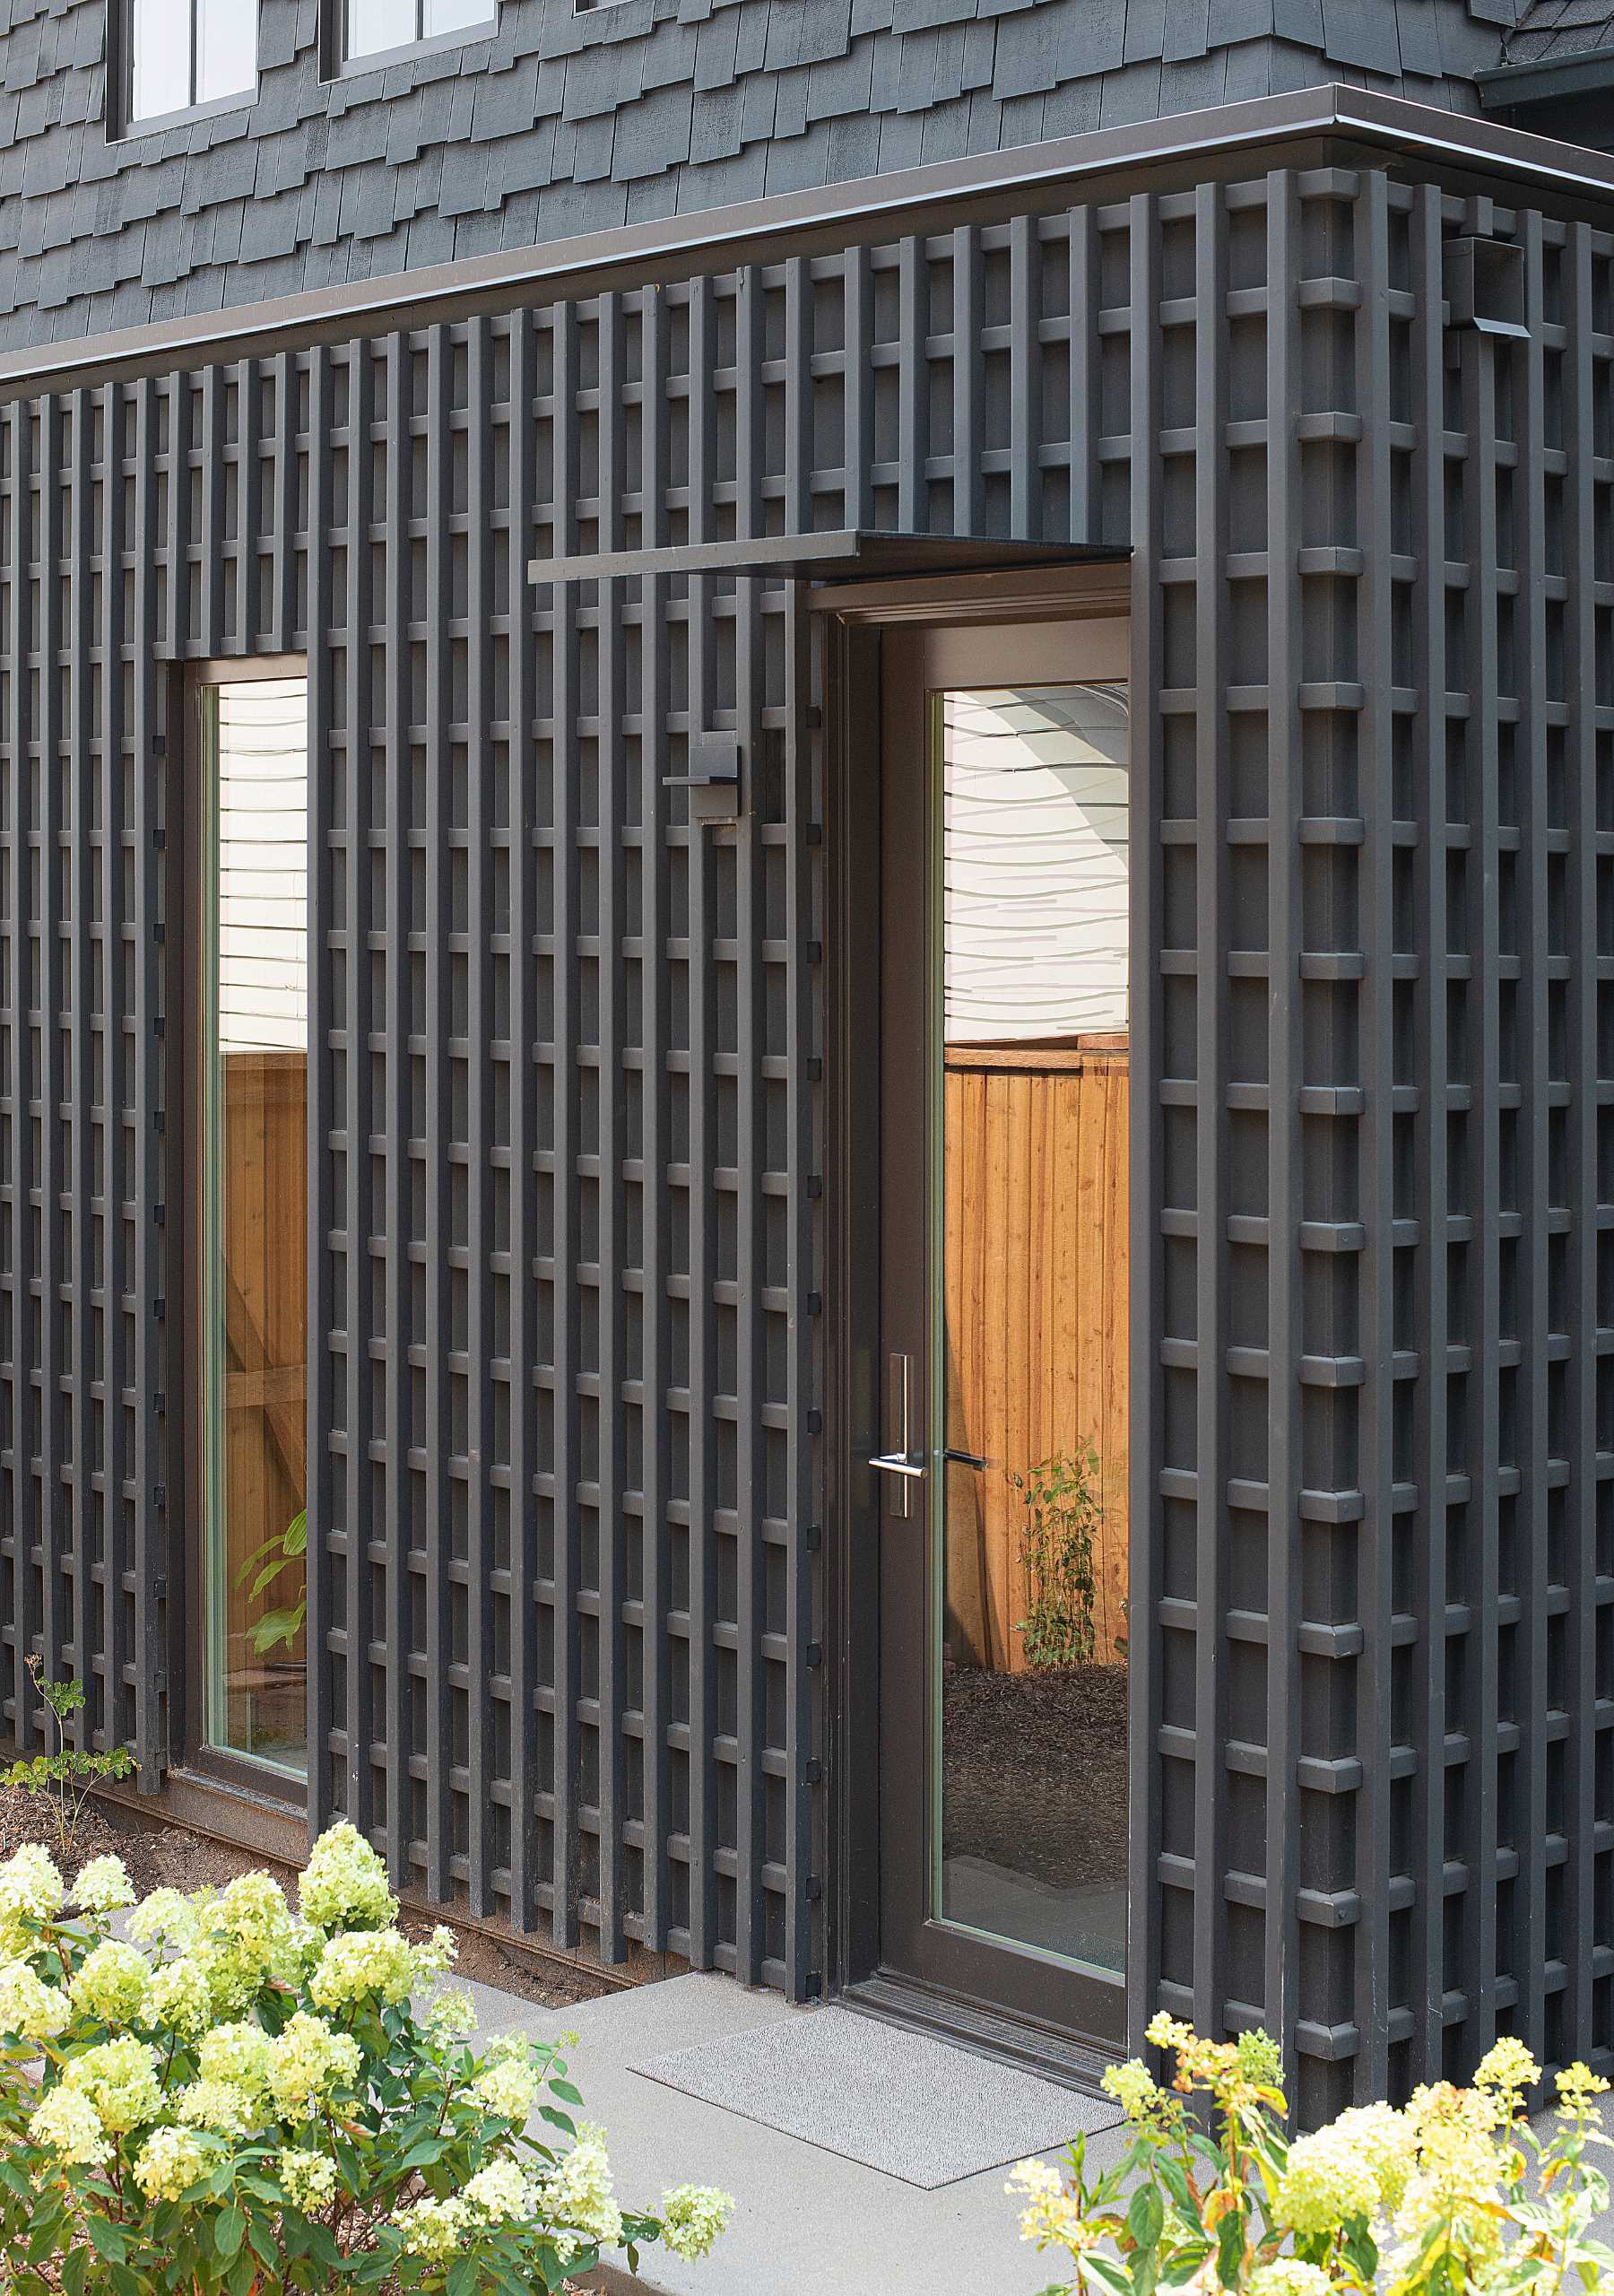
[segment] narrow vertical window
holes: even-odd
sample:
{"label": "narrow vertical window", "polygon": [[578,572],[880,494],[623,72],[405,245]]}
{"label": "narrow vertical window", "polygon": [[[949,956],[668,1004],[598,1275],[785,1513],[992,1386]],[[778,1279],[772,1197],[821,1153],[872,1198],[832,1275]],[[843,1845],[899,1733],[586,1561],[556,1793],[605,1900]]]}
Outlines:
{"label": "narrow vertical window", "polygon": [[255,0],[115,0],[121,52],[121,114],[125,129],[192,109],[254,93],[256,81],[257,8]]}
{"label": "narrow vertical window", "polygon": [[308,1045],[307,682],[303,678],[272,678],[204,688],[199,890],[201,906],[199,1276],[202,1529],[205,1610],[206,1734],[211,1745],[294,1772],[306,1770],[306,1427],[308,1359],[307,1091]]}

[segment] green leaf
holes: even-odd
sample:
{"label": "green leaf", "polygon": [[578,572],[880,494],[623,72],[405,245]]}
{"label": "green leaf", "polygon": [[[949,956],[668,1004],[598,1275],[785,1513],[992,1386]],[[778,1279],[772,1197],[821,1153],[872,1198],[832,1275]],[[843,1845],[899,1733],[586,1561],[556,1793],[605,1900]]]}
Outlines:
{"label": "green leaf", "polygon": [[1138,2187],[1132,2196],[1127,2217],[1128,2232],[1140,2249],[1151,2249],[1159,2238],[1164,2220],[1164,2206],[1158,2190],[1151,2183]]}
{"label": "green leaf", "polygon": [[565,2103],[581,2108],[584,2100],[578,2090],[568,2081],[553,2077],[549,2083],[550,2093]]}
{"label": "green leaf", "polygon": [[1244,2217],[1238,2210],[1233,2210],[1221,2219],[1217,2229],[1217,2275],[1224,2288],[1237,2288],[1240,2281],[1245,2257],[1245,2231]]}
{"label": "green leaf", "polygon": [[122,2230],[99,2214],[91,2214],[84,2221],[91,2239],[98,2253],[109,2263],[116,2264],[122,2262],[126,2254],[126,2245]]}
{"label": "green leaf", "polygon": [[220,2213],[215,2229],[215,2240],[218,2252],[222,2258],[233,2257],[240,2248],[246,2229],[245,2214],[239,2206],[233,2205]]}
{"label": "green leaf", "polygon": [[1188,2241],[1175,2251],[1162,2270],[1160,2276],[1163,2283],[1170,2288],[1183,2285],[1197,2273],[1210,2252],[1209,2241]]}
{"label": "green leaf", "polygon": [[447,2296],[476,2296],[481,2270],[475,2258],[466,2257],[459,2258],[450,2271],[446,2283]]}

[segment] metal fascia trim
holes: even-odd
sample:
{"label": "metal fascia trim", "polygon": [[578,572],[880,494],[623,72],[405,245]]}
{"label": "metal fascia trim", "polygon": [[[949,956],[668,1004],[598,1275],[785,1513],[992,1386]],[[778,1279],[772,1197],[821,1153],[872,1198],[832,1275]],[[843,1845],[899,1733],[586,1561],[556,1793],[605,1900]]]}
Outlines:
{"label": "metal fascia trim", "polygon": [[1488,67],[1473,74],[1485,111],[1508,110],[1514,107],[1558,98],[1599,92],[1614,85],[1614,47],[1604,47]]}
{"label": "metal fascia trim", "polygon": [[907,533],[894,530],[846,528],[773,536],[739,537],[705,543],[647,546],[619,551],[529,561],[528,581],[534,585],[626,578],[690,577],[704,574],[762,575],[782,579],[874,578],[911,578],[928,574],[971,575],[1106,562],[1129,555],[1128,546]]}
{"label": "metal fascia trim", "polygon": [[1416,154],[1545,182],[1614,202],[1614,158],[1526,131],[1332,83],[960,160],[933,162],[807,192],[789,193],[546,243],[513,254],[504,251],[225,309],[0,354],[0,395],[81,371],[156,361],[180,366],[220,344],[244,348],[265,337],[350,323],[355,334],[377,317],[393,327],[421,324],[434,309],[466,298],[560,285],[577,275],[686,259],[699,253],[956,201],[1084,180],[1094,176],[1307,136],[1342,134],[1391,145],[1403,159]]}

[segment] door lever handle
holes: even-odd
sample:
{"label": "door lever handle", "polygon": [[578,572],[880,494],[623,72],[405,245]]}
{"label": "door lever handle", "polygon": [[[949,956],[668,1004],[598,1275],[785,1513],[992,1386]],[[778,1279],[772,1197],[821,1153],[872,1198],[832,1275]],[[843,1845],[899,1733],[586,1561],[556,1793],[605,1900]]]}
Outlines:
{"label": "door lever handle", "polygon": [[889,1359],[888,1413],[888,1439],[893,1448],[870,1458],[868,1465],[877,1472],[895,1478],[887,1500],[891,1515],[904,1519],[911,1513],[911,1483],[923,1480],[926,1472],[925,1455],[914,1449],[911,1433],[911,1360],[907,1354],[893,1352]]}

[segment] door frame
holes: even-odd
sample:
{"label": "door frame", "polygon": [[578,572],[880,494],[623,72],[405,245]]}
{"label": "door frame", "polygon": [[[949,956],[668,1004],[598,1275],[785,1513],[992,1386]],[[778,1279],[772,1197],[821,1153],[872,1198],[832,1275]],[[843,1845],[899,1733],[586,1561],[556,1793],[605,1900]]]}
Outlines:
{"label": "door frame", "polygon": [[[826,982],[825,1290],[836,1309],[826,1335],[824,1594],[828,1637],[824,1739],[828,1780],[826,1951],[828,1986],[876,2013],[889,2013],[1086,2085],[1108,2059],[1055,2031],[937,1990],[880,1978],[880,1489],[865,1461],[881,1447],[883,1401],[880,1374],[880,1046],[867,985],[880,978],[881,634],[887,627],[915,623],[966,625],[1128,617],[1132,690],[1146,700],[1134,713],[1133,819],[1149,819],[1152,744],[1145,733],[1153,702],[1149,616],[1138,613],[1128,553],[1108,561],[989,574],[824,585],[810,595],[823,631]],[[1131,1196],[1132,1387],[1137,1391],[1149,1302],[1144,1251],[1148,1188],[1137,1185],[1147,1108],[1134,1107]],[[1135,1804],[1143,1770],[1138,1732],[1146,1694],[1141,1649],[1133,1652],[1130,1767]],[[1133,1446],[1131,1536],[1135,1586],[1146,1515],[1140,1500],[1140,1447]],[[1141,1923],[1134,1918],[1125,1997],[1135,2004],[1147,1964]],[[1132,942],[1134,971],[1145,929],[1134,900]],[[1134,996],[1133,1044],[1149,999]],[[1132,1888],[1141,1874],[1135,1815]]]}

